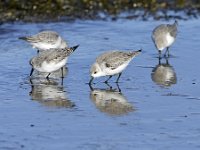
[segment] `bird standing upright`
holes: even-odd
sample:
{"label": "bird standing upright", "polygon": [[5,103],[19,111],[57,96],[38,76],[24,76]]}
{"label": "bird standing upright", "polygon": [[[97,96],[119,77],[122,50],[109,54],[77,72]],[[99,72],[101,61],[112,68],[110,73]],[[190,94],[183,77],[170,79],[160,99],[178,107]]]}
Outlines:
{"label": "bird standing upright", "polygon": [[165,49],[166,49],[165,54],[165,56],[169,57],[169,48],[174,42],[176,38],[177,34],[177,27],[178,23],[175,19],[175,22],[172,24],[162,24],[158,26],[153,30],[152,35],[152,39],[155,45],[158,50],[159,54],[159,58],[161,58],[161,52]]}

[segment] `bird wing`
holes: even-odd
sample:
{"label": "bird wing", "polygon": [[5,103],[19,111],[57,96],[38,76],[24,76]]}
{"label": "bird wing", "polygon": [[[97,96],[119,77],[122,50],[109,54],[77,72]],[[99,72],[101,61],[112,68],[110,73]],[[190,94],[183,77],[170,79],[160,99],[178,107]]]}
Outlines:
{"label": "bird wing", "polygon": [[55,62],[59,62],[66,58],[67,56],[67,55],[63,49],[53,49],[49,51],[52,51],[47,54],[45,54],[45,60],[50,63],[51,61]]}
{"label": "bird wing", "polygon": [[67,57],[76,50],[79,46],[80,45],[76,45],[76,46],[68,48],[69,47],[63,48],[51,49],[47,51],[44,51],[40,53],[40,57],[44,60],[48,62],[46,63],[50,63],[52,61],[56,63],[61,61]]}
{"label": "bird wing", "polygon": [[108,53],[103,54],[99,60],[96,61],[99,62],[101,61],[104,66],[111,69],[112,70],[116,69],[117,68],[126,62],[130,61],[131,60],[133,56],[131,52],[125,52],[127,53],[119,51],[116,51]]}
{"label": "bird wing", "polygon": [[162,45],[166,45],[165,44],[166,39],[165,41],[165,36],[168,32],[168,29],[167,25],[161,24],[163,25],[160,25],[153,30],[152,38],[157,48],[162,47],[164,46]]}
{"label": "bird wing", "polygon": [[176,24],[170,25],[168,23],[167,28],[168,26],[168,32],[169,32],[171,36],[175,38],[177,34],[177,28]]}
{"label": "bird wing", "polygon": [[29,37],[27,37],[27,41],[34,43],[39,43],[39,42],[51,44],[55,44],[59,36],[56,32],[50,31],[45,31],[41,32],[33,36]]}
{"label": "bird wing", "polygon": [[38,56],[38,59],[45,60],[47,63],[54,62],[56,63],[61,61],[66,58],[66,56],[64,52],[63,53],[63,49],[49,49],[51,50],[41,52]]}
{"label": "bird wing", "polygon": [[165,35],[168,31],[168,27],[166,25],[162,24],[163,25],[160,25],[153,30],[153,35],[152,36],[154,39],[163,37],[163,35]]}

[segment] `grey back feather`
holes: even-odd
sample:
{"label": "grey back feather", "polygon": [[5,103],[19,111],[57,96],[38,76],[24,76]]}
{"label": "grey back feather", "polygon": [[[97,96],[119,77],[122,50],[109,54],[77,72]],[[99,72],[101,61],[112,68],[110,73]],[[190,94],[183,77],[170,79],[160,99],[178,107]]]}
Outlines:
{"label": "grey back feather", "polygon": [[30,42],[35,43],[41,42],[51,44],[55,44],[59,36],[57,32],[51,31],[43,31],[35,35],[28,37],[26,37],[26,40]]}
{"label": "grey back feather", "polygon": [[115,69],[125,63],[131,61],[134,56],[139,52],[135,51],[137,52],[131,52],[115,51],[112,51],[104,53],[97,58],[96,61],[100,66],[109,68],[113,70],[114,69]]}
{"label": "grey back feather", "polygon": [[171,33],[169,34],[175,38],[176,38],[177,34],[177,24],[175,20],[175,23],[171,25],[169,24],[167,25],[169,33]]}
{"label": "grey back feather", "polygon": [[78,46],[77,44],[77,46],[68,48],[60,49],[51,49],[47,51],[43,51],[38,54],[40,55],[33,57],[35,58],[32,58],[30,63],[32,64],[34,62],[35,65],[41,66],[44,61],[47,61],[45,62],[50,63],[52,61],[56,63],[60,62],[61,61],[67,57],[72,53],[73,53]]}
{"label": "grey back feather", "polygon": [[156,38],[162,37],[161,36],[166,34],[169,33],[171,33],[169,34],[175,38],[177,34],[177,23],[175,20],[175,23],[171,25],[169,24],[164,25],[166,24],[162,24],[156,27],[153,31],[153,35],[151,36],[155,39]]}

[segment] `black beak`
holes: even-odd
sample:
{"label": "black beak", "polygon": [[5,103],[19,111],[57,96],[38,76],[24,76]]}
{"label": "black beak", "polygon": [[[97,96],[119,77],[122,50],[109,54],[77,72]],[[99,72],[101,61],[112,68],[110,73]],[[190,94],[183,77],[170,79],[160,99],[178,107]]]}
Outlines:
{"label": "black beak", "polygon": [[90,82],[89,80],[89,84],[90,86],[92,82],[94,78],[95,77],[91,77]]}

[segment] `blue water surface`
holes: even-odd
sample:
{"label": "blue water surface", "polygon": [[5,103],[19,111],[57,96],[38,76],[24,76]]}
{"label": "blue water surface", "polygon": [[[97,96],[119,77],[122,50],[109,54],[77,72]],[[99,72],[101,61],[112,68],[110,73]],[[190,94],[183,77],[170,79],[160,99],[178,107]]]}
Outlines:
{"label": "blue water surface", "polygon": [[[162,60],[162,66],[158,65],[157,52],[151,38],[151,32],[158,25],[162,23],[172,23],[175,21],[148,21],[128,20],[106,21],[85,21],[46,23],[9,23],[0,25],[0,142],[0,149],[3,150],[53,150],[57,149],[64,150],[68,149],[79,150],[131,150],[135,149],[150,150],[176,149],[177,150],[200,149],[200,78],[200,73],[198,65],[200,62],[200,34],[199,29],[200,19],[195,20],[179,21],[177,39],[170,49],[170,57],[167,65],[164,57]],[[37,77],[32,85],[29,80],[29,75],[31,68],[28,61],[38,53],[27,43],[18,39],[18,37],[35,34],[42,30],[56,30],[63,38],[67,40],[70,46],[80,44],[80,46],[70,57],[67,64],[68,71],[65,76],[62,86],[59,78],[49,83]],[[93,91],[87,84],[90,78],[89,73],[89,68],[98,55],[108,50],[136,50],[142,48],[143,52],[134,59],[123,73],[119,85],[121,93],[118,92],[114,76],[109,83],[113,90],[109,90],[109,86],[103,83],[106,78],[94,79],[97,84],[93,85]],[[164,71],[164,75],[158,73]]]}

